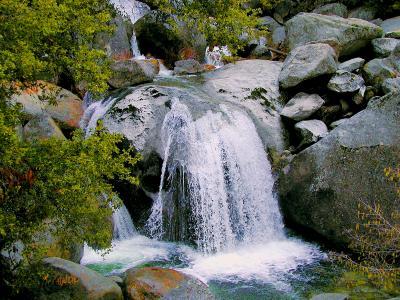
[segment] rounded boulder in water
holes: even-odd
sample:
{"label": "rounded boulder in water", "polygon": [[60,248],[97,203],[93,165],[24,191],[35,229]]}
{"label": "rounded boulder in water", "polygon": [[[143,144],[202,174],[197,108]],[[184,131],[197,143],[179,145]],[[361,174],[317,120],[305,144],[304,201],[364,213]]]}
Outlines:
{"label": "rounded boulder in water", "polygon": [[125,276],[124,283],[126,299],[136,300],[139,299],[172,299],[176,300],[183,299],[188,300],[192,299],[201,300],[205,300],[214,299],[206,284],[191,276],[171,269],[166,269],[155,267],[147,267],[145,268],[133,268],[126,271]]}

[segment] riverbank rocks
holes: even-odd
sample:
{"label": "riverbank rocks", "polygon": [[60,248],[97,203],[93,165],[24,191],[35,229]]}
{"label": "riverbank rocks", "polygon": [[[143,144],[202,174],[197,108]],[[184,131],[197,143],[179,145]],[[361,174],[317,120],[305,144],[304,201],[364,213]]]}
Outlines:
{"label": "riverbank rocks", "polygon": [[297,133],[301,140],[300,145],[300,147],[303,147],[312,144],[316,142],[323,137],[328,133],[328,129],[324,122],[319,120],[308,120],[306,121],[302,121],[296,124],[295,125],[295,129]]}
{"label": "riverbank rocks", "polygon": [[282,123],[279,113],[285,104],[279,90],[279,86],[278,77],[282,67],[282,63],[273,61],[261,60],[243,60],[233,64],[229,64],[213,72],[205,73],[203,77],[204,83],[200,88],[213,99],[220,99],[223,101],[228,101],[245,109],[253,120],[257,128],[258,133],[262,140],[265,148],[272,149],[278,153],[284,151],[287,144],[287,133]]}
{"label": "riverbank rocks", "polygon": [[308,118],[321,108],[321,107],[325,102],[319,95],[315,94],[310,95],[305,93],[298,93],[287,103],[283,109],[280,114],[285,117],[291,119],[295,121],[300,121]]}
{"label": "riverbank rocks", "polygon": [[178,75],[197,74],[202,72],[205,70],[204,69],[201,64],[197,61],[193,59],[189,59],[185,60],[175,61],[174,75]]}
{"label": "riverbank rocks", "polygon": [[380,38],[378,39],[374,39],[372,42],[373,50],[375,54],[379,57],[385,57],[389,56],[400,42],[400,40],[392,38]]}
{"label": "riverbank rocks", "polygon": [[379,87],[385,79],[394,78],[398,77],[400,74],[400,44],[396,46],[396,47],[390,56],[386,58],[380,59],[374,59],[369,62],[364,66],[363,71],[364,77],[367,83],[370,85]]}
{"label": "riverbank rocks", "polygon": [[361,58],[354,58],[352,59],[339,64],[338,69],[339,70],[341,70],[351,72],[361,69],[364,65],[365,63],[365,59]]}
{"label": "riverbank rocks", "polygon": [[390,94],[381,98],[370,100],[368,107],[337,127],[321,140],[298,154],[284,170],[280,177],[278,186],[282,211],[287,223],[295,228],[302,228],[318,234],[338,246],[346,246],[350,239],[346,231],[356,226],[358,205],[361,201],[372,204],[378,201],[382,210],[390,215],[394,208],[398,197],[392,184],[385,178],[383,170],[388,167],[396,168],[400,159],[400,94]]}
{"label": "riverbank rocks", "polygon": [[346,19],[336,16],[328,16],[312,13],[300,13],[286,23],[286,27],[288,44],[289,49],[292,50],[299,46],[304,45],[310,42],[322,42],[330,40],[335,40],[338,45],[338,55],[343,56],[352,54],[366,46],[373,39],[382,37],[383,31],[379,26],[360,19]]}
{"label": "riverbank rocks", "polygon": [[35,117],[28,122],[23,128],[23,135],[25,139],[29,141],[38,140],[43,140],[51,138],[66,139],[64,135],[60,129],[52,118],[46,115]]}
{"label": "riverbank rocks", "polygon": [[385,35],[385,37],[396,38],[400,38],[400,16],[395,17],[390,19],[388,19],[382,22],[381,27],[383,28]]}
{"label": "riverbank rocks", "polygon": [[332,91],[339,93],[352,93],[357,91],[361,89],[365,84],[363,79],[361,76],[345,71],[338,71],[331,79],[328,84],[327,87]]}
{"label": "riverbank rocks", "polygon": [[125,277],[124,282],[126,298],[130,300],[153,299],[186,300],[210,300],[214,298],[208,289],[207,285],[192,276],[170,269],[166,269],[154,267],[136,269],[138,268],[129,269],[125,273]]}
{"label": "riverbank rocks", "polygon": [[86,267],[57,257],[52,257],[44,259],[44,264],[47,268],[47,273],[42,277],[46,284],[45,288],[40,290],[40,295],[37,299],[66,299],[76,300],[80,299],[97,300],[122,300],[123,296],[121,288],[113,281]]}
{"label": "riverbank rocks", "polygon": [[279,83],[282,88],[290,88],[296,86],[304,81],[318,77],[322,75],[331,74],[335,73],[337,69],[337,64],[335,51],[329,45],[320,43],[310,44],[298,47],[291,51],[289,55],[284,62],[279,78]]}
{"label": "riverbank rocks", "polygon": [[111,65],[112,75],[108,82],[111,87],[116,88],[122,88],[137,85],[139,84],[153,81],[154,77],[158,74],[159,70],[159,63],[156,59],[146,60],[130,60],[126,60],[114,61]]}
{"label": "riverbank rocks", "polygon": [[313,10],[313,13],[324,15],[334,15],[339,16],[345,18],[348,16],[348,10],[346,6],[344,4],[340,3],[331,3],[319,7]]}

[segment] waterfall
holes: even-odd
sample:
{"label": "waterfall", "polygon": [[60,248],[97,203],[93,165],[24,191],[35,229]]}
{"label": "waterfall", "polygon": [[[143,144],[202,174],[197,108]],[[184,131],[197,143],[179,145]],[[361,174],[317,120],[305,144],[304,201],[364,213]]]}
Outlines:
{"label": "waterfall", "polygon": [[[150,11],[150,7],[146,4],[138,1],[132,0],[110,0],[110,2],[119,13],[126,18],[130,20],[132,24],[135,24],[138,20],[144,16]],[[134,29],[132,33],[131,43],[131,47],[132,53],[135,58],[138,58],[142,57],[138,45]]]}
{"label": "waterfall", "polygon": [[96,101],[89,105],[89,107],[85,109],[84,115],[83,116],[80,122],[80,126],[85,132],[87,137],[88,136],[89,136],[96,127],[97,126],[97,122],[103,118],[104,116],[112,106],[116,100],[116,98],[108,98],[108,99],[101,101]]}
{"label": "waterfall", "polygon": [[123,205],[116,210],[115,210],[112,216],[113,224],[114,227],[113,232],[113,239],[116,240],[125,240],[130,238],[136,235],[137,234],[136,229],[135,229],[130,215],[125,205]]}
{"label": "waterfall", "polygon": [[[199,249],[205,253],[216,252],[233,248],[241,244],[278,240],[284,237],[283,225],[277,201],[272,192],[274,182],[270,165],[261,140],[252,121],[245,112],[241,112],[221,104],[219,113],[208,111],[203,117],[194,120],[187,106],[175,98],[171,110],[165,117],[162,130],[162,138],[165,148],[164,162],[158,198],[155,202],[147,225],[150,233],[155,237],[179,240],[184,240],[193,235]],[[168,191],[163,191],[164,186],[169,186]]]}

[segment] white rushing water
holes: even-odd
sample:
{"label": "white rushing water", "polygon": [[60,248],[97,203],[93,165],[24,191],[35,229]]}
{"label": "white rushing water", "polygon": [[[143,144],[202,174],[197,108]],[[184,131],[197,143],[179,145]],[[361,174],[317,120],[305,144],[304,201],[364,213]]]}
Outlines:
{"label": "white rushing water", "polygon": [[[135,0],[110,0],[110,2],[121,15],[130,20],[133,25],[141,18],[146,15],[150,11],[150,7],[146,4]],[[131,48],[133,56],[137,59],[140,58],[145,58],[140,52],[137,41],[135,32],[133,29],[131,41]]]}
{"label": "white rushing water", "polygon": [[113,229],[113,239],[121,241],[126,240],[133,237],[138,234],[134,226],[130,215],[125,205],[123,205],[116,210],[115,210],[112,216],[112,220],[114,228]]}

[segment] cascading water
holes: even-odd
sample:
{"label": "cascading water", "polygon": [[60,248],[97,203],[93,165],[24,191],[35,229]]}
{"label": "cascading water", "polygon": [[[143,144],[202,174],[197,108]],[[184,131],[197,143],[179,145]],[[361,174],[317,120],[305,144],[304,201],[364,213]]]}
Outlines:
{"label": "cascading water", "polygon": [[[169,232],[178,233],[175,239],[182,240],[194,234],[197,245],[203,252],[208,253],[231,249],[240,244],[277,240],[284,238],[283,226],[277,201],[272,192],[274,182],[271,171],[271,167],[264,150],[262,142],[253,123],[246,113],[232,109],[225,105],[220,105],[220,112],[215,113],[210,111],[198,120],[194,121],[187,107],[176,99],[165,118],[162,130],[162,137],[165,147],[165,154],[159,195],[154,205],[148,224],[149,232],[158,238],[165,236],[171,238]],[[182,212],[171,211],[170,207],[179,207],[180,211],[189,211],[191,215],[189,220],[176,215]],[[162,190],[167,172],[170,189],[164,196]]]}
{"label": "cascading water", "polygon": [[113,232],[113,238],[116,240],[125,240],[131,238],[137,234],[137,232],[134,226],[130,215],[125,205],[122,205],[122,206],[115,210],[112,217],[114,227]]}
{"label": "cascading water", "polygon": [[[134,24],[141,18],[146,15],[150,11],[150,7],[146,4],[135,0],[110,0],[110,2],[121,15],[127,18]],[[131,48],[134,58],[144,58],[140,52],[137,41],[135,32],[133,29],[131,40]]]}

